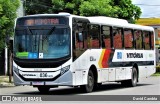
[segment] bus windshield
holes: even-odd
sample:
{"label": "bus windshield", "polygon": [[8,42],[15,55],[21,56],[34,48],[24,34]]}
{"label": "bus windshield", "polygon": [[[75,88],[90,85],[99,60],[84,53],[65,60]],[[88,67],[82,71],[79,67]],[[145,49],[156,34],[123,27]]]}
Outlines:
{"label": "bus windshield", "polygon": [[36,25],[35,28],[25,27],[21,29],[16,29],[15,32],[14,49],[14,56],[21,59],[53,59],[62,58],[69,55],[70,53],[70,35],[69,28],[67,27],[63,27],[57,26],[45,28],[44,27],[40,28],[36,28]]}

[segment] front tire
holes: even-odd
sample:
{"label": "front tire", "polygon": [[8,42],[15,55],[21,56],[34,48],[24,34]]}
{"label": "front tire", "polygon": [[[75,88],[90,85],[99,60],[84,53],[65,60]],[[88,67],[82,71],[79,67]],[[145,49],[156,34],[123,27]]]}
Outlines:
{"label": "front tire", "polygon": [[89,69],[87,81],[87,85],[82,85],[81,87],[84,92],[88,93],[93,91],[94,86],[95,82],[93,72],[90,70]]}

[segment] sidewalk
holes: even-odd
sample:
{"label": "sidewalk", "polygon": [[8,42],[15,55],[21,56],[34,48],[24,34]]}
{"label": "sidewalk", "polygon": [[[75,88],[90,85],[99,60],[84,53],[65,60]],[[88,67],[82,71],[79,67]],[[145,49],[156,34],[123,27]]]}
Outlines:
{"label": "sidewalk", "polygon": [[9,76],[0,76],[0,88],[3,87],[10,87],[14,86],[13,81],[13,77],[12,79],[12,82],[10,84],[9,81]]}

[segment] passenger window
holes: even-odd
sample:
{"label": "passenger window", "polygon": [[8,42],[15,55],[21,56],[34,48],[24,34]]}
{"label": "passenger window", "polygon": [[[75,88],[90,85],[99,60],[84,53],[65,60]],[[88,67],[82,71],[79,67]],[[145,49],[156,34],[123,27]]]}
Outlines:
{"label": "passenger window", "polygon": [[89,27],[90,43],[90,47],[93,48],[99,48],[100,46],[100,40],[99,42],[100,38],[100,26],[99,25],[95,25],[91,24]]}
{"label": "passenger window", "polygon": [[123,43],[122,38],[122,28],[114,27],[113,30],[113,44],[114,48],[121,49],[122,47],[122,41]]}
{"label": "passenger window", "polygon": [[154,49],[154,34],[155,33],[151,32],[151,48]]}
{"label": "passenger window", "polygon": [[109,26],[102,26],[102,30],[101,34],[102,32],[101,37],[101,47],[104,48],[111,48],[111,27]]}
{"label": "passenger window", "polygon": [[129,49],[134,47],[133,42],[133,38],[132,29],[124,29],[124,46],[127,50],[129,47]]}
{"label": "passenger window", "polygon": [[143,31],[143,37],[144,41],[143,39],[144,43],[144,48],[147,50],[151,49],[150,48],[150,43],[149,36],[150,32],[146,31]]}
{"label": "passenger window", "polygon": [[143,49],[142,44],[142,31],[140,30],[136,30],[134,31],[135,43],[135,48],[138,49]]}

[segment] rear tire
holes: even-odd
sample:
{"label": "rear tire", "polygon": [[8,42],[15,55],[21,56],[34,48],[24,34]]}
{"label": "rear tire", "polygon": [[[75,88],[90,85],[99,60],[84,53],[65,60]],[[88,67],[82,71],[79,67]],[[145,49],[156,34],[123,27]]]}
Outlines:
{"label": "rear tire", "polygon": [[45,94],[49,92],[50,88],[46,86],[41,86],[37,87],[40,92],[40,93]]}
{"label": "rear tire", "polygon": [[87,85],[82,85],[81,88],[84,92],[88,93],[93,91],[94,86],[95,82],[93,72],[90,70],[89,69],[87,81]]}
{"label": "rear tire", "polygon": [[134,67],[133,66],[132,72],[132,76],[130,80],[129,81],[129,86],[134,87],[137,85],[138,77],[137,69]]}
{"label": "rear tire", "polygon": [[133,66],[131,78],[130,80],[123,81],[120,83],[124,86],[135,87],[137,85],[138,77],[137,69],[134,67]]}
{"label": "rear tire", "polygon": [[135,87],[137,85],[138,77],[138,75],[137,70],[134,66],[132,70],[132,75],[130,80],[123,81],[121,82],[122,86],[133,87]]}

